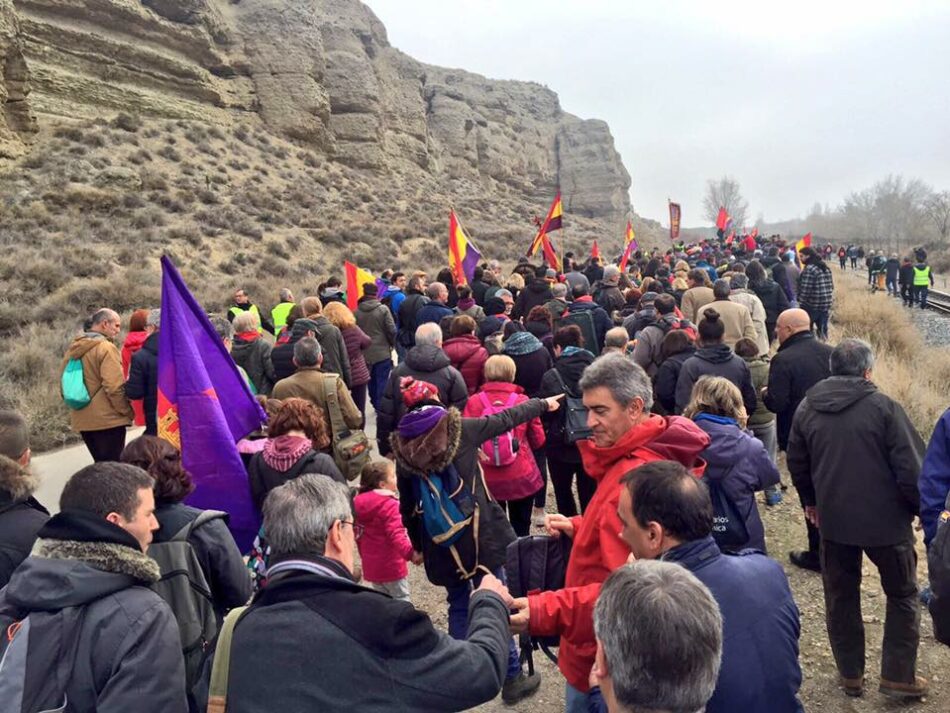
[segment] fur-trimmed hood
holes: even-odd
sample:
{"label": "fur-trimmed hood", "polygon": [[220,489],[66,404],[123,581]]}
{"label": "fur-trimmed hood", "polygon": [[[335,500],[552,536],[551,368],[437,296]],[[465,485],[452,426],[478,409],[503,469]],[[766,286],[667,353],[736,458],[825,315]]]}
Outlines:
{"label": "fur-trimmed hood", "polygon": [[442,471],[452,463],[457,453],[461,436],[461,414],[455,407],[449,407],[446,416],[433,430],[415,438],[407,439],[400,437],[397,431],[390,434],[390,443],[397,463],[410,472],[423,475]]}
{"label": "fur-trimmed hood", "polygon": [[6,493],[13,502],[23,501],[31,496],[38,486],[38,478],[28,470],[15,461],[0,454],[0,500]]}

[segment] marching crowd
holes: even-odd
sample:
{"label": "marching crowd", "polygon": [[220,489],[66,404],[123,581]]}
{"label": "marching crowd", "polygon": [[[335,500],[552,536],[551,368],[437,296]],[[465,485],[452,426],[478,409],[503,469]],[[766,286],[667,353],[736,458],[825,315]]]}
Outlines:
{"label": "marching crowd", "polygon": [[[888,605],[878,691],[893,698],[920,699],[929,685],[915,670],[921,620],[912,520],[921,517],[932,560],[930,605],[935,628],[949,627],[950,574],[934,577],[950,548],[938,526],[950,486],[950,416],[944,414],[928,449],[899,404],[874,387],[872,349],[859,339],[826,344],[834,292],[829,247],[799,252],[779,240],[762,241],[753,252],[708,242],[635,256],[626,269],[565,256],[562,272],[521,259],[509,275],[496,260],[478,266],[467,284],[455,284],[450,273],[383,271],[380,284],[366,284],[353,310],[337,277],[298,302],[287,288],[269,312],[238,289],[225,316],[211,316],[211,325],[269,416],[266,427],[237,443],[261,529],[251,551],[242,553],[228,529],[228,513],[185,504],[195,485],[176,448],[158,435],[160,308],[134,312],[120,348],[121,316],[106,307],[92,314],[63,359],[62,384],[71,418],[95,462],[70,478],[53,517],[33,496],[28,424],[16,412],[0,412],[0,646],[0,687],[19,702],[13,710],[258,712],[280,710],[448,711],[469,709],[500,695],[511,705],[536,693],[541,681],[529,654],[535,641],[555,640],[567,711],[801,712],[800,617],[787,577],[770,552],[759,510],[784,499],[777,454],[782,450],[806,520],[808,549],[788,553],[792,565],[821,574],[831,646],[844,695],[861,696],[865,687],[865,639],[861,608],[862,554],[877,566]],[[547,533],[543,553],[569,552],[558,578],[512,570],[512,555],[535,527]],[[446,591],[447,632],[412,605],[408,566],[423,566],[429,583]],[[361,437],[369,408],[375,413],[377,457],[343,458],[334,443]],[[526,546],[542,575],[556,563]],[[860,251],[848,246],[837,257],[854,268]],[[125,443],[128,425],[145,425],[144,435]]]}

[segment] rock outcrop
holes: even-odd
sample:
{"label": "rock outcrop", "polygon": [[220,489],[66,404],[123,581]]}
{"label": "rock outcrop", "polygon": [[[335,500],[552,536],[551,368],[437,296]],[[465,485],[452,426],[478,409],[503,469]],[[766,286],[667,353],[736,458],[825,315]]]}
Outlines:
{"label": "rock outcrop", "polygon": [[560,184],[567,210],[617,226],[629,213],[629,179],[605,122],[580,119],[562,110],[556,93],[535,83],[493,80],[464,71],[424,65],[391,46],[382,24],[367,6],[351,0],[0,0],[0,154],[15,155],[29,140],[38,119],[40,126],[128,113],[148,117],[195,119],[224,126],[257,121],[272,131],[300,142],[351,168],[399,176],[408,183],[419,170],[467,193],[517,192],[543,204]]}

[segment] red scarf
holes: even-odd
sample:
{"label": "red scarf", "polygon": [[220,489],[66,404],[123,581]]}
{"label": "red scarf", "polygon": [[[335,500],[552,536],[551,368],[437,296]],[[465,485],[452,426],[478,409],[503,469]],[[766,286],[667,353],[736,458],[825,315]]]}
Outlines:
{"label": "red scarf", "polygon": [[312,449],[312,443],[308,438],[294,435],[285,434],[272,439],[268,439],[262,452],[262,458],[267,465],[279,472],[286,472],[302,457]]}
{"label": "red scarf", "polygon": [[247,331],[249,332],[236,333],[235,337],[247,342],[251,342],[254,341],[260,337],[260,334],[256,331]]}

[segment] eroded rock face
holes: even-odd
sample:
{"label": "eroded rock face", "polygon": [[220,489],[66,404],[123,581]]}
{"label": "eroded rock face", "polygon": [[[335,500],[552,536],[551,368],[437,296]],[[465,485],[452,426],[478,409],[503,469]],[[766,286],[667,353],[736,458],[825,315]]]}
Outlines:
{"label": "eroded rock face", "polygon": [[491,80],[468,72],[424,65],[390,46],[383,24],[358,0],[10,0],[0,0],[0,104],[4,107],[0,130],[0,146],[12,144],[33,127],[32,110],[42,123],[116,115],[119,111],[148,116],[197,119],[225,125],[238,121],[259,121],[274,132],[308,143],[332,159],[356,168],[410,175],[415,171],[488,191],[515,191],[545,202],[560,184],[567,210],[613,220],[629,212],[629,178],[604,121],[584,121],[564,112],[555,93],[535,83]]}

